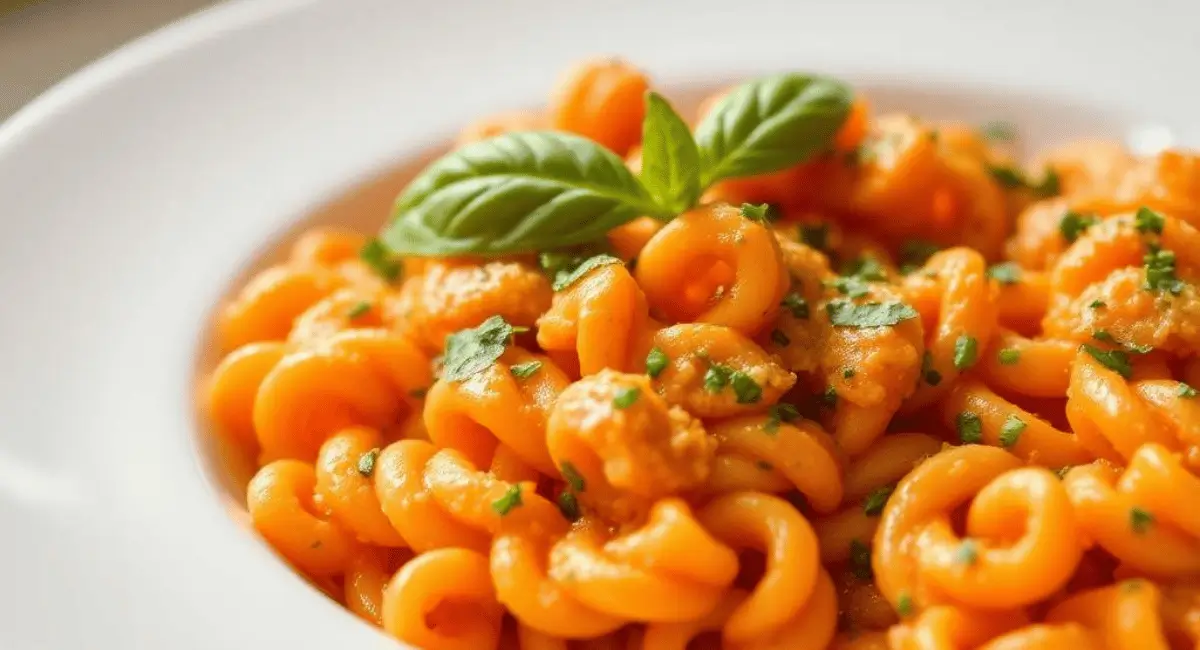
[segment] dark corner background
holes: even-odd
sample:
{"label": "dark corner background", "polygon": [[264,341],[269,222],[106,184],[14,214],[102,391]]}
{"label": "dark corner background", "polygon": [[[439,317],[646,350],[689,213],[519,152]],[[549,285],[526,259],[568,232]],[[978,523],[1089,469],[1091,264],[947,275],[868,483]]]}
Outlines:
{"label": "dark corner background", "polygon": [[0,0],[0,122],[43,91],[82,66],[126,42],[158,27],[217,2],[217,0]]}

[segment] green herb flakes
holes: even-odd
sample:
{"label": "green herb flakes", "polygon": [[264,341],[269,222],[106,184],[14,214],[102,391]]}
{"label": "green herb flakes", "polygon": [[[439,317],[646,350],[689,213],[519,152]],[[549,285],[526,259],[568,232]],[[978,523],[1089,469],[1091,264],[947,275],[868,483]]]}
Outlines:
{"label": "green herb flakes", "polygon": [[863,501],[863,511],[866,516],[879,516],[882,512],[889,498],[895,489],[895,485],[886,485],[871,491]]}
{"label": "green herb flakes", "polygon": [[537,372],[542,367],[542,362],[537,360],[527,362],[510,366],[509,371],[516,379],[527,379]]}
{"label": "green herb flakes", "polygon": [[959,336],[955,343],[953,363],[955,368],[961,371],[968,369],[977,363],[978,356],[978,341],[973,337],[964,334]]}
{"label": "green herb flakes", "polygon": [[614,407],[618,409],[626,409],[633,405],[638,399],[640,395],[640,389],[635,386],[618,388],[612,403]]}
{"label": "green herb flakes", "polygon": [[1117,373],[1127,379],[1131,377],[1132,373],[1132,368],[1129,356],[1127,352],[1120,350],[1104,350],[1088,344],[1083,344],[1081,347],[1084,351],[1105,367]]}
{"label": "green herb flakes", "polygon": [[965,444],[976,444],[982,441],[982,420],[977,414],[967,411],[959,413],[956,418],[956,429],[960,439]]}
{"label": "green herb flakes", "polygon": [[1005,348],[1000,350],[997,355],[999,363],[1002,365],[1015,365],[1019,362],[1021,354],[1019,350],[1012,348]]}
{"label": "green herb flakes", "polygon": [[909,305],[898,302],[856,304],[843,300],[837,300],[827,303],[826,310],[832,324],[836,327],[855,327],[859,328],[872,327],[894,326],[905,320],[913,319],[919,316],[918,312]]}
{"label": "green herb flakes", "polygon": [[1002,447],[1010,448],[1016,445],[1019,439],[1021,434],[1026,428],[1026,423],[1015,414],[1010,414],[1002,424],[999,436],[999,440]]}
{"label": "green herb flakes", "polygon": [[510,486],[504,494],[499,498],[492,502],[491,506],[494,511],[501,516],[509,514],[513,509],[522,505],[522,498],[520,485],[515,484]]}
{"label": "green herb flakes", "polygon": [[376,462],[380,453],[380,449],[374,448],[361,455],[357,463],[357,472],[364,477],[370,478],[373,474],[375,470]]}
{"label": "green herb flakes", "polygon": [[661,373],[670,363],[669,357],[659,347],[653,347],[649,352],[646,359],[646,374],[653,378],[657,378]]}
{"label": "green herb flakes", "polygon": [[500,316],[492,316],[477,327],[461,330],[447,337],[441,378],[450,381],[460,381],[486,369],[496,362],[503,354],[514,334],[514,328]]}

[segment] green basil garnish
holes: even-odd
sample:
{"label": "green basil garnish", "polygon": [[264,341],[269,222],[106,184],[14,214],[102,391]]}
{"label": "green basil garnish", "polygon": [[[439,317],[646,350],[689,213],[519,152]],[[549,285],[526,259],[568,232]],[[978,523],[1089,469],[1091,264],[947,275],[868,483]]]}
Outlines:
{"label": "green basil garnish", "polygon": [[720,179],[773,172],[803,162],[827,149],[851,109],[852,94],[844,84],[829,78],[792,73],[765,76],[742,84],[718,102],[697,127],[695,137],[699,146],[702,165],[701,185],[705,187]]}
{"label": "green basil garnish", "polygon": [[560,132],[516,132],[467,145],[436,160],[412,181],[395,202],[391,221],[380,237],[391,254],[404,256],[495,255],[561,249],[602,240],[609,230],[644,215],[667,221],[693,206],[704,189],[720,179],[779,171],[827,151],[850,110],[852,94],[846,85],[829,78],[787,72],[756,79],[739,86],[715,106],[693,134],[662,96],[648,92],[640,179],[632,174],[618,156],[591,140]]}
{"label": "green basil garnish", "polygon": [[649,92],[646,101],[646,114],[643,126],[642,161],[641,181],[651,195],[659,204],[675,214],[685,211],[693,205],[700,195],[700,174],[698,149],[689,127],[664,98],[656,93]]}

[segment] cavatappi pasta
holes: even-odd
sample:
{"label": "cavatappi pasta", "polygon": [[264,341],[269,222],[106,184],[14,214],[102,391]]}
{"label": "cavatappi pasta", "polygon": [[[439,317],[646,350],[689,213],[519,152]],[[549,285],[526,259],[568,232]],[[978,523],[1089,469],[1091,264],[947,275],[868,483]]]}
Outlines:
{"label": "cavatappi pasta", "polygon": [[[1077,143],[1047,153],[1027,168],[1013,163],[1007,134],[904,115],[874,115],[859,96],[829,146],[806,162],[774,172],[711,182],[696,206],[672,219],[638,218],[612,229],[603,245],[495,256],[392,257],[367,235],[324,228],[305,233],[284,262],[255,275],[219,313],[218,344],[227,353],[207,381],[207,410],[221,433],[259,461],[246,501],[255,529],[291,564],[351,611],[405,643],[430,650],[800,650],[1200,649],[1200,163],[1200,156],[1175,149],[1141,158],[1110,142]],[[585,136],[640,169],[647,76],[618,59],[582,62],[560,83],[545,114],[506,113],[466,127],[460,145],[515,131],[552,128]]]}

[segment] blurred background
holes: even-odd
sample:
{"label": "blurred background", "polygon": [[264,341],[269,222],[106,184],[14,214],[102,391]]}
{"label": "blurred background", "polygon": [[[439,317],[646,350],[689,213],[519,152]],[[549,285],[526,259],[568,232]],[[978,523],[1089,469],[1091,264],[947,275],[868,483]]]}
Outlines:
{"label": "blurred background", "polygon": [[216,0],[0,0],[0,122],[49,87],[80,67],[139,35],[210,5],[216,4]]}

